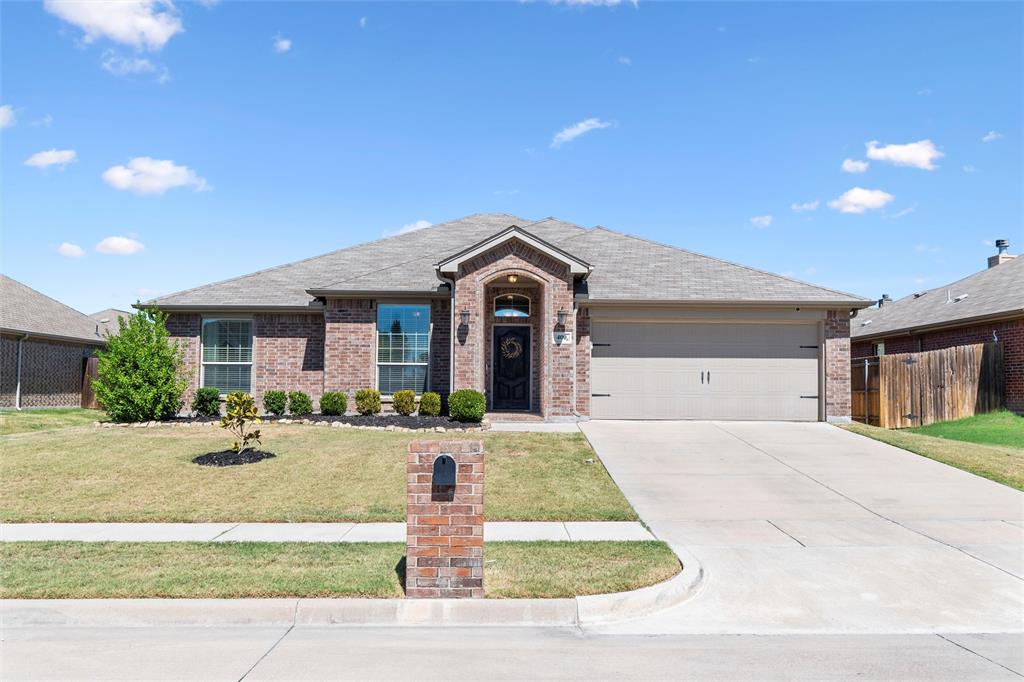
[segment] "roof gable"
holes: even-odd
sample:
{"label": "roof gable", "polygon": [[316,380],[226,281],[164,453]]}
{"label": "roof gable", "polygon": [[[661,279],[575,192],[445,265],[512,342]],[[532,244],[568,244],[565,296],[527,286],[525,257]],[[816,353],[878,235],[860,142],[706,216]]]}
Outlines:
{"label": "roof gable", "polygon": [[476,257],[512,240],[517,240],[556,260],[566,264],[573,275],[588,275],[593,268],[589,263],[539,238],[520,227],[514,225],[506,229],[474,244],[442,260],[435,265],[436,269],[442,273],[457,273],[460,265]]}

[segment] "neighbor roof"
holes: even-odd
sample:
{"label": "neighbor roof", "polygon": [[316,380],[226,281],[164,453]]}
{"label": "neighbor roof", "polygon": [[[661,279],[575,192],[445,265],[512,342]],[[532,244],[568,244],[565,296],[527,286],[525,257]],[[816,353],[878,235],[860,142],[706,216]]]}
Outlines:
{"label": "neighbor roof", "polygon": [[342,295],[447,293],[447,288],[437,276],[436,266],[515,226],[593,269],[580,293],[591,301],[650,301],[836,304],[857,307],[869,304],[859,296],[812,285],[599,227],[588,229],[553,218],[533,221],[506,214],[476,214],[461,219],[367,243],[228,280],[157,298],[147,303],[166,308],[319,308],[310,292]]}
{"label": "neighbor roof", "polygon": [[89,317],[99,323],[100,334],[115,334],[119,332],[119,328],[118,319],[122,317],[127,318],[132,316],[133,312],[110,308],[89,315]]}
{"label": "neighbor roof", "polygon": [[95,344],[103,344],[103,339],[97,331],[97,322],[88,316],[4,275],[0,275],[0,329],[7,333],[71,340]]}
{"label": "neighbor roof", "polygon": [[864,310],[851,321],[851,337],[856,338],[876,337],[902,332],[1001,316],[1024,315],[1024,257],[1019,257],[947,285],[938,287],[885,304],[880,308]]}

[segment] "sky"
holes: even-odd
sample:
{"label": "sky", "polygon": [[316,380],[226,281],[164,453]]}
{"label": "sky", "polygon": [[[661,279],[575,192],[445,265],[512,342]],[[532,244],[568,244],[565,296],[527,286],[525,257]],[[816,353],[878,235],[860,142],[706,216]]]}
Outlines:
{"label": "sky", "polygon": [[172,2],[141,0],[114,2],[0,2],[0,265],[4,273],[89,314],[477,212],[505,212],[531,219],[553,216],[587,227],[599,225],[871,298],[900,296],[951,282],[983,268],[997,238],[1010,238],[1012,253],[1024,252],[1024,6],[1020,3],[844,3],[490,2],[486,3]]}

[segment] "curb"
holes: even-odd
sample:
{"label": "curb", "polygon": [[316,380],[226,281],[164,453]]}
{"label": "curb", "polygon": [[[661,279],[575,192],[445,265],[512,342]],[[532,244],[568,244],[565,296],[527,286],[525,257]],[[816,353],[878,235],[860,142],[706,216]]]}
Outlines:
{"label": "curb", "polygon": [[92,627],[203,626],[251,625],[258,626],[327,626],[331,625],[414,626],[538,626],[561,627],[595,625],[636,618],[680,604],[695,594],[702,583],[704,572],[698,561],[679,547],[672,548],[685,562],[680,573],[665,582],[627,592],[559,599],[372,599],[366,598],[166,599],[0,600],[0,619],[5,627],[64,626]]}

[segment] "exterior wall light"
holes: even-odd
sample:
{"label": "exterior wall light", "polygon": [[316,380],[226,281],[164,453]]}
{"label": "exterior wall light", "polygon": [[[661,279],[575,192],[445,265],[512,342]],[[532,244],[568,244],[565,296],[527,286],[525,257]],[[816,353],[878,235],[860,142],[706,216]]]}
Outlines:
{"label": "exterior wall light", "polygon": [[568,313],[563,307],[557,311],[557,322],[559,326],[564,326],[565,324]]}
{"label": "exterior wall light", "polygon": [[463,309],[460,313],[460,321],[463,326],[465,326],[469,324],[470,315],[470,311],[467,309]]}
{"label": "exterior wall light", "polygon": [[515,284],[518,280],[518,275],[514,274],[509,274],[507,277],[507,282],[511,284]]}

